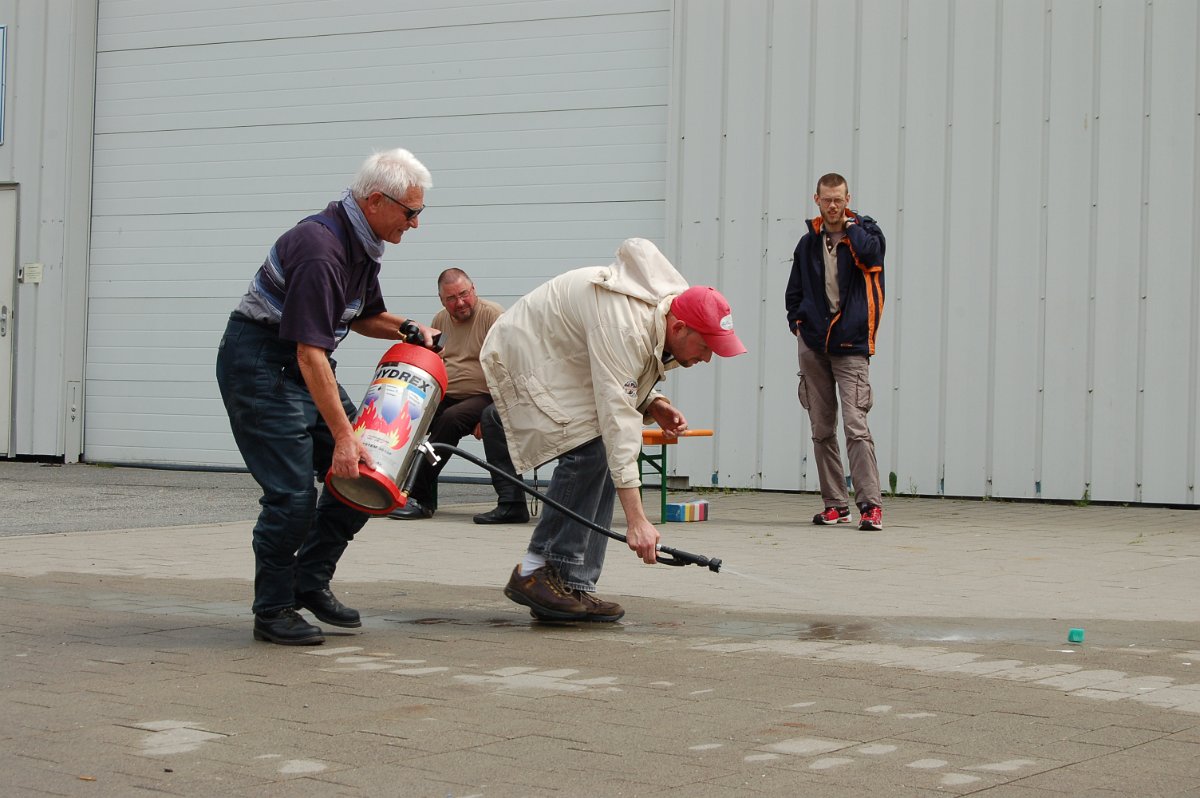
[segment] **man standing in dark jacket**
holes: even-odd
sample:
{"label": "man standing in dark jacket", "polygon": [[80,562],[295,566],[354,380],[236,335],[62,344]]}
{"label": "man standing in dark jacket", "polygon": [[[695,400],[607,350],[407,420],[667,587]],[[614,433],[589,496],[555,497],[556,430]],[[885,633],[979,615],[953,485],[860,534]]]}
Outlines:
{"label": "man standing in dark jacket", "polygon": [[862,530],[882,530],[881,492],[873,440],[866,420],[873,401],[868,369],[884,304],[884,235],[874,220],[849,209],[850,196],[845,178],[832,172],[819,179],[814,197],[821,214],[807,222],[809,232],[798,242],[785,298],[790,329],[798,339],[799,375],[798,397],[809,416],[824,510],[813,517],[813,524],[850,523],[849,499],[836,432],[839,394],[851,475]]}
{"label": "man standing in dark jacket", "polygon": [[[385,243],[398,244],[405,232],[418,227],[426,189],[432,185],[429,171],[407,150],[395,149],[368,157],[350,188],[320,213],[303,219],[277,239],[230,319],[217,351],[216,376],[236,442],[250,472],[263,490],[260,515],[253,530],[255,639],[288,645],[314,645],[324,642],[322,629],[305,621],[295,610],[305,608],[323,623],[352,628],[362,626],[359,612],[343,605],[328,587],[341,554],[369,517],[323,493],[319,502],[313,474],[332,473],[347,480],[359,476],[359,462],[372,466],[372,457],[351,429],[356,409],[336,379],[330,354],[350,331],[374,338],[403,339],[399,328],[407,319],[387,311],[378,281]],[[418,324],[428,345],[437,331]]]}

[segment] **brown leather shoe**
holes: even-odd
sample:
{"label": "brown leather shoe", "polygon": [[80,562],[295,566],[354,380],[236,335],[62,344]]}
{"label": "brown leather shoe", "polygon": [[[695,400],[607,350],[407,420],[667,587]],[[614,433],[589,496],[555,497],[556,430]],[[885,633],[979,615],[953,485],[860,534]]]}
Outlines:
{"label": "brown leather shoe", "polygon": [[504,590],[504,594],[512,601],[530,607],[537,615],[555,620],[584,620],[588,614],[588,609],[562,581],[561,577],[552,566],[546,565],[525,576],[520,576],[520,565],[515,568]]}
{"label": "brown leather shoe", "polygon": [[[625,611],[619,604],[601,599],[594,595],[576,589],[571,592],[585,606],[586,614],[581,620],[587,622],[615,622],[624,616]],[[536,620],[544,622],[561,622],[562,619],[553,618],[542,614],[536,609],[531,609],[531,616]]]}
{"label": "brown leather shoe", "polygon": [[621,605],[615,602],[603,600],[592,594],[575,589],[574,594],[584,606],[587,613],[584,620],[598,622],[614,622],[623,617],[625,611]]}

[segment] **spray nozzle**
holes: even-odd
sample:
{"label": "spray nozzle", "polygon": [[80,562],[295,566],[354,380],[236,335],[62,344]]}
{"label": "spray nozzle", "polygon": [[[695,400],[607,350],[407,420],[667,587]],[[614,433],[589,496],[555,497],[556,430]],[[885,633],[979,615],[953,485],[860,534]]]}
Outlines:
{"label": "spray nozzle", "polygon": [[[666,546],[659,545],[655,548],[660,554],[657,562],[668,565],[682,566],[691,564],[709,568],[712,572],[719,572],[722,562],[720,558],[710,558],[705,556],[671,548]],[[670,555],[667,557],[660,556],[663,554]]]}

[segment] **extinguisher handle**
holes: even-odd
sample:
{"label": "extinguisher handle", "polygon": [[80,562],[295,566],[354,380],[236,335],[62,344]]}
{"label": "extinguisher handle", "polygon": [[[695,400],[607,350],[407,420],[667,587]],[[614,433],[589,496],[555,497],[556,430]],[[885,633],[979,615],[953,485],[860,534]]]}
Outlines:
{"label": "extinguisher handle", "polygon": [[403,341],[406,343],[426,348],[435,353],[440,353],[443,348],[441,344],[441,333],[434,337],[431,346],[426,347],[423,334],[419,325],[410,319],[402,323],[399,327],[399,331],[403,337]]}

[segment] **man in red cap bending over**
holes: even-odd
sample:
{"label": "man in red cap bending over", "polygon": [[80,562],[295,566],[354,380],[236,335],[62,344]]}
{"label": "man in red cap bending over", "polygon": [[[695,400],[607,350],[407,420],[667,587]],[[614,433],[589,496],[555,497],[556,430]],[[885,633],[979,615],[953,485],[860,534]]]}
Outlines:
{"label": "man in red cap bending over", "polygon": [[[650,241],[631,238],[621,245],[611,266],[578,268],[550,280],[519,300],[494,323],[479,356],[495,404],[485,410],[481,421],[485,440],[499,441],[499,450],[488,450],[488,460],[514,474],[557,460],[546,496],[604,528],[611,524],[615,497],[620,499],[627,522],[627,544],[647,565],[656,562],[659,533],[647,518],[641,502],[638,462],[643,425],[654,421],[670,436],[688,429],[685,417],[654,387],[670,368],[710,361],[713,353],[727,358],[747,351],[734,332],[729,304],[715,288],[689,285]],[[553,620],[617,621],[625,612],[620,605],[594,596],[609,539],[546,505],[523,559],[513,571],[504,592],[512,601],[528,606],[535,618]]]}

